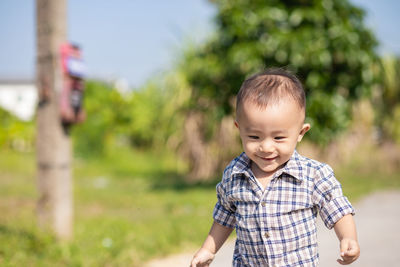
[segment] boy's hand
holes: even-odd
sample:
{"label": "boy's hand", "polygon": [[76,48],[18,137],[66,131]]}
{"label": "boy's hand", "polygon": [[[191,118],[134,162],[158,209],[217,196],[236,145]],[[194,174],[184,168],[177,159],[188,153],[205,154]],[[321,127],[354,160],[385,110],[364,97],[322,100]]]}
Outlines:
{"label": "boy's hand", "polygon": [[190,267],[209,267],[215,256],[216,255],[212,253],[208,250],[204,248],[201,248],[194,256],[191,262],[191,263]]}
{"label": "boy's hand", "polygon": [[352,239],[345,238],[341,240],[340,245],[341,257],[343,258],[337,260],[339,264],[345,265],[349,264],[353,262],[359,257],[360,253],[360,249],[357,241]]}

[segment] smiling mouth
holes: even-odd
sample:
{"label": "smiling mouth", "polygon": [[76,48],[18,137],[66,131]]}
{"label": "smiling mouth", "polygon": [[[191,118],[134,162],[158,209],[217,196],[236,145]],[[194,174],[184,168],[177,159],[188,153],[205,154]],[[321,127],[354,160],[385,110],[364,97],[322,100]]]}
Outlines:
{"label": "smiling mouth", "polygon": [[258,157],[264,161],[271,161],[277,158],[277,156],[273,157],[267,158],[262,157]]}

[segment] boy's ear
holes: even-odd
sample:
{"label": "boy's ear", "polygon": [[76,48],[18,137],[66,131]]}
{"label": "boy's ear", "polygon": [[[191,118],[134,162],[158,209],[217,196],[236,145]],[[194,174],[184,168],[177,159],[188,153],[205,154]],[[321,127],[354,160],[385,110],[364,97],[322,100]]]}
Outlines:
{"label": "boy's ear", "polygon": [[237,121],[235,119],[234,123],[237,129],[238,128],[239,130],[239,125]]}
{"label": "boy's ear", "polygon": [[304,123],[306,124],[303,124],[302,128],[299,134],[298,139],[297,141],[300,142],[307,131],[309,131],[311,127],[309,123]]}

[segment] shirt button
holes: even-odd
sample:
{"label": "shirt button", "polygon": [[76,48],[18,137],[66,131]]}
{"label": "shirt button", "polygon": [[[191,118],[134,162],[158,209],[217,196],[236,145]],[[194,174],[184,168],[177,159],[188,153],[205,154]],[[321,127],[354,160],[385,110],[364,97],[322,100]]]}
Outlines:
{"label": "shirt button", "polygon": [[266,202],[261,202],[261,206],[264,207],[266,206]]}
{"label": "shirt button", "polygon": [[267,232],[265,234],[264,232],[264,237],[267,238],[271,237],[270,236]]}

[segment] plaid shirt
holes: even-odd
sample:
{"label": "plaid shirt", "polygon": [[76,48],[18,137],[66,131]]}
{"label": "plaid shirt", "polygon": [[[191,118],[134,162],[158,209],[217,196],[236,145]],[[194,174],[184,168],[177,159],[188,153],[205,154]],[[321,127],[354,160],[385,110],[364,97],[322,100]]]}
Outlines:
{"label": "plaid shirt", "polygon": [[343,196],[341,186],[334,176],[332,169],[327,165],[307,158],[300,155],[295,151],[290,160],[279,170],[274,175],[272,180],[265,190],[254,176],[250,168],[251,162],[247,155],[243,153],[229,164],[224,172],[222,180],[217,186],[217,193],[218,201],[214,209],[213,217],[216,222],[227,227],[236,228],[237,237],[233,259],[233,266],[318,266],[318,254],[316,220],[318,212],[326,226],[331,229],[338,220],[347,214],[355,214],[353,209],[347,198]]}

